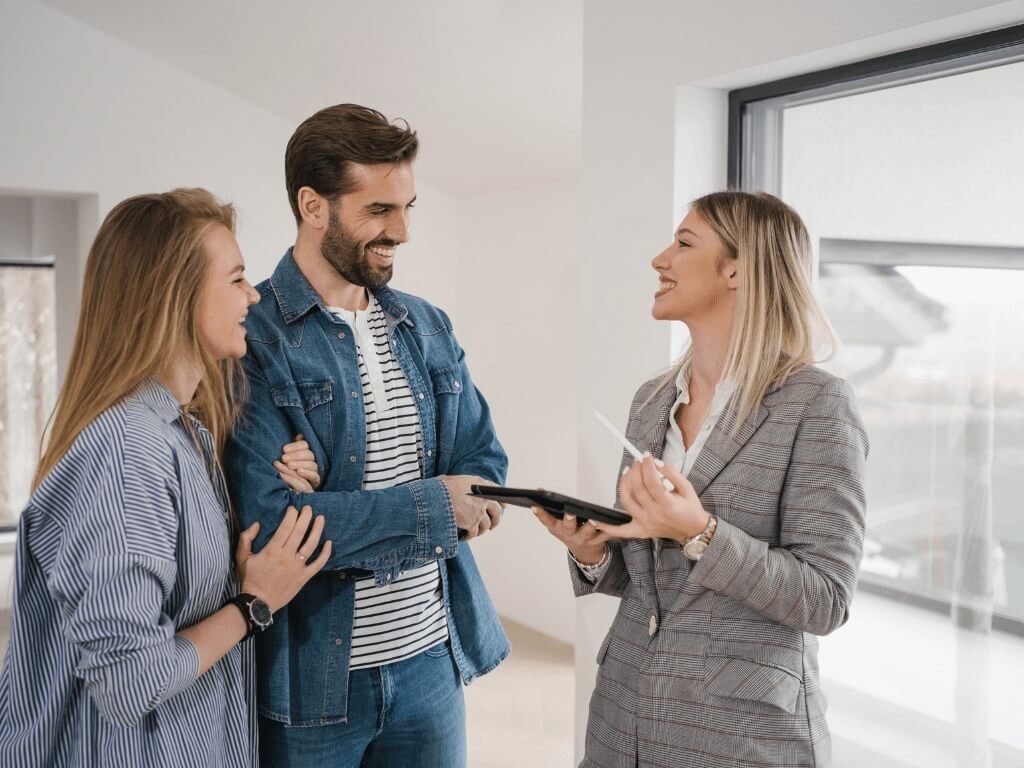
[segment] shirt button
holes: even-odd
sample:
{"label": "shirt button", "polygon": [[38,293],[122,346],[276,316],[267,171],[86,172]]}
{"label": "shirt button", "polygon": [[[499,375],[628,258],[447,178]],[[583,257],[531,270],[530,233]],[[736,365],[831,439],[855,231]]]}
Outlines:
{"label": "shirt button", "polygon": [[658,622],[656,616],[652,615],[649,621],[649,635],[653,636],[657,630],[658,626]]}
{"label": "shirt button", "polygon": [[437,546],[434,550],[436,554],[442,554],[444,550],[441,546]]}
{"label": "shirt button", "polygon": [[353,463],[357,462],[357,460],[358,460],[356,455],[351,455],[350,458],[350,462]]}
{"label": "shirt button", "polygon": [[343,340],[345,337],[345,333],[343,332],[339,332],[337,336],[338,336],[338,338]]}
{"label": "shirt button", "polygon": [[343,641],[340,637],[335,640],[335,644],[339,646],[342,645]]}
{"label": "shirt button", "polygon": [[421,400],[421,401],[425,399],[425,395],[423,393],[419,393],[418,395],[418,399]]}

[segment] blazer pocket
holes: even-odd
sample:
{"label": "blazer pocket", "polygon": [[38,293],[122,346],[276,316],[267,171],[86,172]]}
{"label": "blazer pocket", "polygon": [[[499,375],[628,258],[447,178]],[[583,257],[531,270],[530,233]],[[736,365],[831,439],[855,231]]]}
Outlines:
{"label": "blazer pocket", "polygon": [[801,679],[791,672],[782,668],[763,664],[747,659],[722,656],[708,656],[704,664],[704,683],[707,690],[714,695],[764,703],[778,708],[790,714],[794,714],[801,689]]}

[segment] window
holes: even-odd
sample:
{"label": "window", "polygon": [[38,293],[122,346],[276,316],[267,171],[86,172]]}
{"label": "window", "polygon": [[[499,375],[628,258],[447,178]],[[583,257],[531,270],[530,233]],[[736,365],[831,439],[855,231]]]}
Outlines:
{"label": "window", "polygon": [[0,530],[16,528],[18,517],[29,496],[43,430],[55,402],[57,381],[55,314],[55,283],[53,258],[21,261],[0,261],[0,370],[4,371],[0,379]]}
{"label": "window", "polygon": [[832,707],[837,765],[1019,765],[1024,757],[1024,735],[1008,712],[1020,713],[1019,691],[1024,684],[1024,302],[1024,141],[1024,25],[730,93],[730,182],[737,187],[778,193],[804,217],[818,248],[818,293],[841,342],[841,351],[826,366],[853,384],[873,447],[868,464],[868,531],[857,599],[849,626],[822,642],[823,672]]}

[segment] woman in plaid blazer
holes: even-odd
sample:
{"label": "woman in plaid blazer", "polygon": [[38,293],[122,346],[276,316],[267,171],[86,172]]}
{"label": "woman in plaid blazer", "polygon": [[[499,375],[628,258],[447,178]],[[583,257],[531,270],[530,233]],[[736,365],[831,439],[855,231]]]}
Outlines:
{"label": "woman in plaid blazer", "polygon": [[687,323],[693,343],[668,374],[643,384],[632,401],[626,435],[646,456],[639,462],[624,454],[616,502],[634,518],[625,526],[582,525],[535,510],[544,525],[568,546],[575,594],[604,593],[622,598],[617,615],[598,653],[599,673],[591,701],[583,768],[830,766],[830,739],[818,674],[817,639],[846,622],[862,551],[865,512],[864,467],[869,445],[848,383],[814,367],[816,341],[832,335],[811,291],[811,251],[806,230],[797,213],[771,195],[724,191],[695,200],[671,244],[651,262],[660,279],[652,316]]}

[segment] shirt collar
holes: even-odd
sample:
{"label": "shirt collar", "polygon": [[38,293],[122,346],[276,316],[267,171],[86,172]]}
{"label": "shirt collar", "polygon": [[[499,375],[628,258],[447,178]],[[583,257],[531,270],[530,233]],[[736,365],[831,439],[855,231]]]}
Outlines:
{"label": "shirt collar", "polygon": [[133,396],[148,407],[166,423],[171,424],[182,416],[182,406],[164,384],[153,377],[148,377],[139,387]]}
{"label": "shirt collar", "polygon": [[[321,298],[311,286],[295,262],[291,246],[283,256],[270,279],[270,283],[282,316],[286,323],[290,324],[304,316],[315,307],[319,307],[326,313],[330,314]],[[394,322],[405,322],[410,325],[408,318],[408,309],[401,301],[395,292],[385,285],[370,291]]]}

